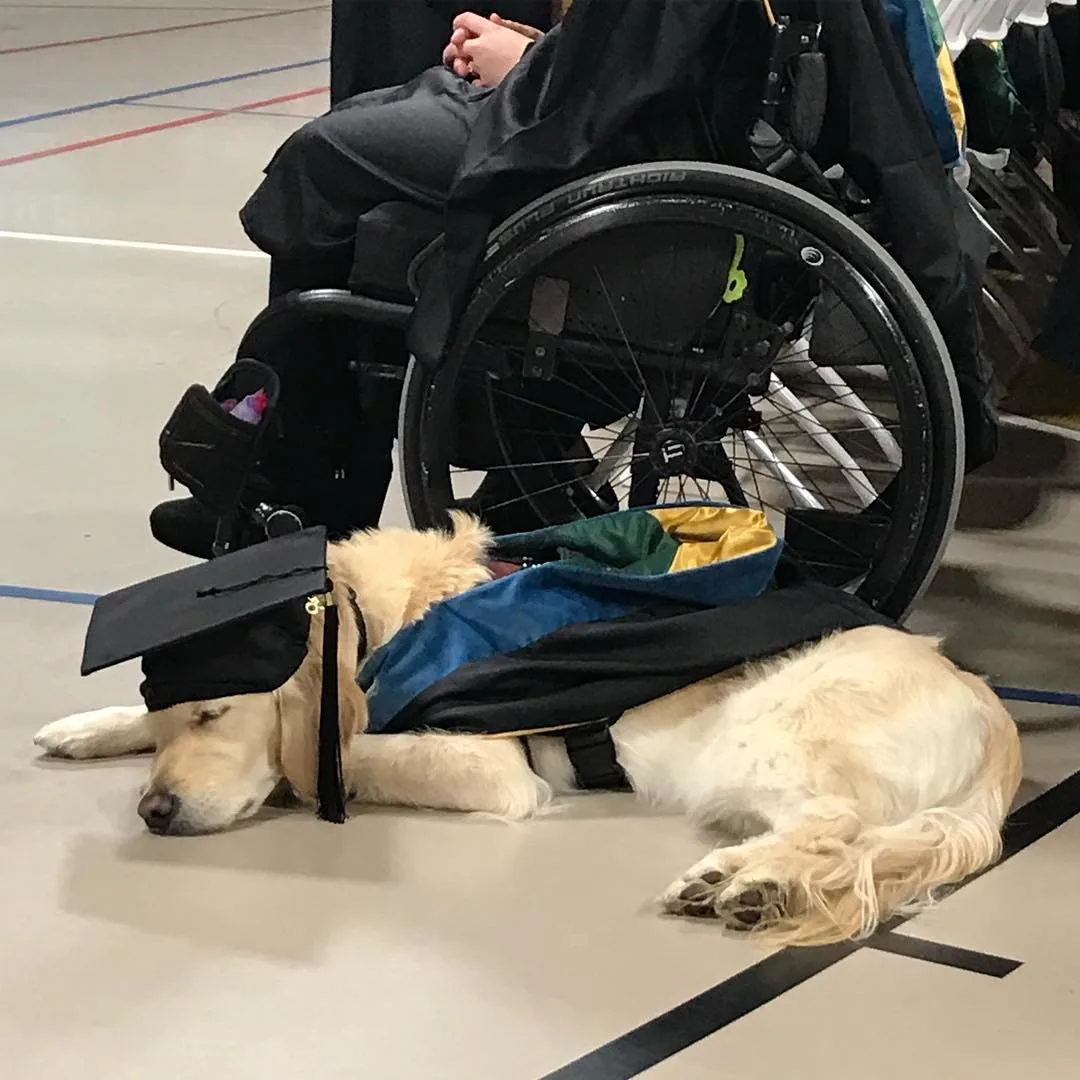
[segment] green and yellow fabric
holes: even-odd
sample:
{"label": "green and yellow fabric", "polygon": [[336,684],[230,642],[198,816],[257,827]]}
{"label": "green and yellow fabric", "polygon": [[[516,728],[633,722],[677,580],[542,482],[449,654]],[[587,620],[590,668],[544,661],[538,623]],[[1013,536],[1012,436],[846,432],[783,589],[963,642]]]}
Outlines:
{"label": "green and yellow fabric", "polygon": [[959,163],[963,156],[967,123],[964,104],[952,59],[934,0],[884,0],[886,14],[894,34],[907,54],[910,69],[944,163],[949,166]]}
{"label": "green and yellow fabric", "polygon": [[761,511],[724,506],[686,505],[645,510],[630,510],[503,538],[498,549],[504,557],[547,563],[556,560],[571,566],[648,577],[707,567],[745,557],[773,552],[779,540]]}

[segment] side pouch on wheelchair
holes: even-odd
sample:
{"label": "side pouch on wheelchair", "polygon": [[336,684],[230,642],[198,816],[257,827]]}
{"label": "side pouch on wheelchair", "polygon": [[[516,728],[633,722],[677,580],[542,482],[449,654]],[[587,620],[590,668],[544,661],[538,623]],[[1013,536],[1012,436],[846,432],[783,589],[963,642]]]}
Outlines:
{"label": "side pouch on wheelchair", "polygon": [[185,392],[159,437],[160,461],[170,477],[186,487],[199,502],[221,517],[237,508],[252,473],[266,432],[271,424],[280,392],[280,384],[275,371],[256,360],[240,360],[230,367],[212,392],[202,385],[193,385]]}

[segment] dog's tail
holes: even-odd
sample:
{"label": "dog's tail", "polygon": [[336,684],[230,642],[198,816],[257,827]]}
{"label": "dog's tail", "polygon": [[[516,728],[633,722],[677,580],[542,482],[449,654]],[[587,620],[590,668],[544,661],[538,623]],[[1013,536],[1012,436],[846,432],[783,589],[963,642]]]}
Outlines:
{"label": "dog's tail", "polygon": [[[951,804],[925,809],[894,825],[867,826],[853,814],[813,819],[780,836],[761,853],[768,864],[768,874],[787,894],[785,919],[761,929],[769,944],[815,945],[868,936],[893,913],[909,913],[933,902],[936,889],[962,880],[994,863],[1001,854],[1001,828],[1021,778],[1020,744],[1015,724],[993,692],[977,677],[961,674],[983,701],[988,727],[983,759],[968,787]],[[754,879],[754,867],[746,866],[741,877]]]}

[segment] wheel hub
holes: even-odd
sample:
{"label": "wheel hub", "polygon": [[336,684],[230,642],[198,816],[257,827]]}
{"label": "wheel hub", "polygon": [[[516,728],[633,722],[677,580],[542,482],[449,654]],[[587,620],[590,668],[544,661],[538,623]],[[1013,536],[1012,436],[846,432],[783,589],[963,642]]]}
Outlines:
{"label": "wheel hub", "polygon": [[657,474],[663,478],[685,475],[698,460],[698,445],[695,437],[687,428],[679,426],[661,428],[654,436],[649,454],[650,463]]}

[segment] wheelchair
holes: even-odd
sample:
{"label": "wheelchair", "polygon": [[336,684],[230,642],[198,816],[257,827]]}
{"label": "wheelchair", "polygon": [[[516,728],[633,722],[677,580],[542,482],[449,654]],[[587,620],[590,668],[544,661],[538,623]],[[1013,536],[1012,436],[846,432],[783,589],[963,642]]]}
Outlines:
{"label": "wheelchair", "polygon": [[[416,527],[441,527],[453,508],[476,511],[498,529],[553,524],[623,508],[715,500],[762,509],[810,577],[851,588],[881,611],[899,618],[911,607],[936,569],[955,519],[963,474],[963,423],[951,361],[930,312],[898,265],[857,223],[815,197],[768,175],[709,163],[669,162],[626,167],[577,180],[531,203],[496,229],[455,336],[437,370],[412,359],[404,371],[357,369],[358,379],[401,380],[397,454],[409,517]],[[412,206],[383,204],[405,241],[382,260],[389,273],[368,292],[322,289],[289,293],[260,312],[239,343],[236,366],[211,396],[216,401],[242,396],[268,377],[259,361],[282,335],[308,320],[341,320],[366,326],[404,327],[443,221]],[[303,517],[302,508],[282,508],[247,478],[260,450],[246,445],[235,491],[217,470],[209,484],[174,445],[192,442],[188,425],[170,422],[163,434],[163,458],[171,474],[219,514],[219,550],[228,550],[238,519],[257,519],[271,535]]]}
{"label": "wheelchair", "polygon": [[[701,161],[668,161],[626,166],[573,180],[530,203],[494,228],[452,339],[438,366],[355,363],[355,376],[364,386],[381,385],[398,410],[398,469],[412,525],[441,528],[456,508],[475,512],[499,532],[519,531],[634,507],[718,501],[762,509],[806,576],[851,590],[889,617],[902,618],[923,592],[939,564],[956,518],[964,470],[964,427],[955,373],[941,333],[918,291],[891,255],[854,216],[770,173]],[[349,289],[313,289],[280,296],[256,317],[237,348],[237,363],[213,391],[192,387],[162,434],[162,463],[219,520],[214,553],[224,553],[255,531],[268,536],[312,523],[302,506],[282,506],[257,469],[274,424],[244,425],[220,407],[258,389],[275,401],[274,343],[314,321],[401,330],[426,283],[443,224],[443,215],[407,203],[385,203],[374,213],[386,230],[377,273],[360,275]],[[212,469],[198,449],[215,446]]]}

